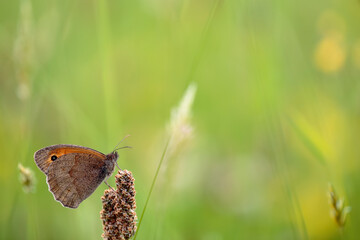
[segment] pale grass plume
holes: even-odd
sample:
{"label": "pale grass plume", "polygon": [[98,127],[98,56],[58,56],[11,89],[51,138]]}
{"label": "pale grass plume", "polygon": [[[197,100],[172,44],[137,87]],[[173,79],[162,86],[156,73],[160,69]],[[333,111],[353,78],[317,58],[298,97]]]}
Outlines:
{"label": "pale grass plume", "polygon": [[170,121],[168,125],[168,133],[170,137],[169,148],[169,154],[171,155],[177,151],[186,141],[192,137],[193,131],[194,129],[191,123],[191,118],[192,116],[191,111],[196,92],[197,88],[196,84],[193,83],[189,85],[178,106],[173,109],[172,108]]}
{"label": "pale grass plume", "polygon": [[35,192],[34,191],[35,187],[35,183],[36,181],[33,172],[30,168],[25,167],[20,163],[19,162],[18,167],[20,173],[19,175],[19,179],[25,193]]}
{"label": "pale grass plume", "polygon": [[[154,176],[151,184],[150,189],[145,202],[144,207],[139,219],[138,226],[137,230],[134,237],[134,240],[136,239],[151,196],[155,185],[160,175],[164,175],[165,170],[168,170],[165,163],[169,158],[173,158],[176,153],[180,151],[182,145],[188,141],[191,137],[193,133],[193,127],[191,123],[191,111],[197,88],[195,83],[190,84],[182,98],[178,106],[172,109],[170,121],[167,125],[167,129],[168,139],[165,146],[163,151]],[[166,181],[162,181],[161,188],[163,190],[165,190],[164,183]],[[163,205],[162,206],[164,209],[164,199],[162,196],[162,203],[158,203]],[[161,222],[160,215],[156,222]],[[163,169],[162,173],[159,175],[160,169]],[[169,179],[168,178],[166,182],[169,183]]]}
{"label": "pale grass plume", "polygon": [[17,97],[22,101],[27,100],[31,94],[31,87],[34,74],[40,65],[47,60],[52,53],[57,36],[58,22],[58,15],[55,9],[48,9],[35,23],[33,15],[32,2],[31,0],[20,0],[19,9],[19,16],[16,36],[14,40],[13,53],[13,57],[15,76],[17,82],[16,93]]}
{"label": "pale grass plume", "polygon": [[31,0],[21,0],[20,3],[20,10],[18,28],[18,32],[14,44],[13,55],[15,72],[16,78],[18,82],[18,86],[16,90],[17,97],[21,100],[26,100],[30,95],[30,83],[32,74],[32,70],[34,66],[34,36],[32,22],[33,24],[32,9]]}
{"label": "pale grass plume", "polygon": [[347,218],[348,215],[351,210],[351,206],[345,206],[345,203],[343,198],[339,198],[336,193],[332,184],[330,182],[329,185],[329,189],[328,196],[329,194],[330,214],[333,219],[334,219],[339,228],[343,228],[345,225]]}

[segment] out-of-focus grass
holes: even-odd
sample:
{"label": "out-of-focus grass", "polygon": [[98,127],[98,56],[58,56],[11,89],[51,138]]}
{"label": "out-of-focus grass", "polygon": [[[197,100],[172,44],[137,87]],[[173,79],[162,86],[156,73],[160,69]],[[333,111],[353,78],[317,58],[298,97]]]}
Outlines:
{"label": "out-of-focus grass", "polygon": [[[131,134],[126,143],[135,149],[120,151],[119,166],[132,171],[136,180],[138,216],[143,209],[157,165],[166,141],[166,126],[172,107],[177,104],[190,82],[196,82],[197,92],[192,111],[193,137],[184,150],[163,169],[162,181],[155,185],[137,239],[321,239],[356,238],[359,234],[360,213],[355,204],[360,198],[358,134],[359,130],[359,62],[358,2],[294,1],[235,0],[181,1],[61,1],[43,2],[21,0],[0,2],[0,148],[1,152],[0,175],[1,198],[0,239],[97,239],[101,236],[100,197],[106,186],[102,186],[76,210],[63,208],[48,192],[44,176],[36,167],[32,157],[34,151],[48,145],[62,143],[84,145],[108,154],[123,136]],[[329,214],[330,208],[326,194],[328,182],[332,182],[338,192],[352,208],[341,236]],[[33,169],[37,182],[34,193],[24,193],[19,178],[18,163]],[[115,184],[112,177],[108,183]]]}

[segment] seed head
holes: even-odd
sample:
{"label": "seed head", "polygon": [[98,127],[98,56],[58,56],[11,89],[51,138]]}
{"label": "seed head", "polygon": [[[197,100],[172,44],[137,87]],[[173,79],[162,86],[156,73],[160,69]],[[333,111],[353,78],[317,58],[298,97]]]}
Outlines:
{"label": "seed head", "polygon": [[103,229],[104,233],[102,235],[103,239],[110,240],[125,239],[129,239],[135,234],[136,228],[136,222],[137,218],[135,210],[136,209],[134,179],[131,172],[127,170],[119,170],[115,176],[116,182],[116,190],[112,189],[106,189],[101,199],[103,204],[103,208],[100,213],[100,217],[102,221],[103,225]]}
{"label": "seed head", "polygon": [[21,184],[22,184],[24,192],[29,193],[29,192],[33,192],[35,187],[35,178],[33,173],[31,169],[29,168],[24,167],[20,162],[18,165],[18,167],[20,172],[20,176],[19,176]]}

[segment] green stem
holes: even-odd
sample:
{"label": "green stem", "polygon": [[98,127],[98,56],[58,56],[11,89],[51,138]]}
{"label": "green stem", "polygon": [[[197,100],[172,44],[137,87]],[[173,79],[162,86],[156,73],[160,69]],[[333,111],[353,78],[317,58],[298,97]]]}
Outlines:
{"label": "green stem", "polygon": [[219,0],[215,0],[214,4],[213,5],[205,26],[203,30],[199,45],[199,47],[196,52],[187,78],[188,82],[191,82],[195,73],[196,69],[197,69],[200,62],[202,56],[204,52],[207,41],[207,38],[210,31],[210,28],[212,24],[217,9],[220,1]]}
{"label": "green stem", "polygon": [[116,126],[119,126],[119,115],[118,111],[114,111],[115,95],[116,84],[114,80],[114,68],[112,42],[111,29],[109,17],[109,7],[107,1],[99,0],[95,0],[95,4],[97,17],[97,28],[98,32],[99,52],[99,57],[100,57],[102,72],[101,80],[103,84],[103,92],[104,96],[106,129],[105,128],[106,136],[106,144],[108,144],[114,140],[110,138],[116,130]]}
{"label": "green stem", "polygon": [[135,240],[137,236],[140,229],[141,224],[150,198],[155,185],[156,179],[157,181],[158,176],[162,163],[165,158],[168,148],[171,137],[170,137],[167,142],[166,144],[160,160],[155,174],[151,185],[150,190],[147,197],[143,210],[140,217],[136,233],[135,232],[134,240]]}

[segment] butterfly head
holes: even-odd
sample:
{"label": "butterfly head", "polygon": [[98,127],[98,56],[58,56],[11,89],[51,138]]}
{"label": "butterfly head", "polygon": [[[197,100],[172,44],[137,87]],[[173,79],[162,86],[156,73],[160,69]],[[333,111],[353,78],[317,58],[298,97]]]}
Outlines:
{"label": "butterfly head", "polygon": [[117,151],[117,150],[125,148],[132,148],[129,146],[125,146],[123,147],[117,148],[112,151],[112,152],[107,155],[106,156],[107,174],[107,175],[113,172],[115,165],[120,169],[120,168],[117,163],[117,158],[118,160],[119,155]]}
{"label": "butterfly head", "polygon": [[116,151],[115,151],[111,152],[111,153],[107,155],[108,160],[113,161],[111,162],[116,162],[119,156],[118,152]]}

